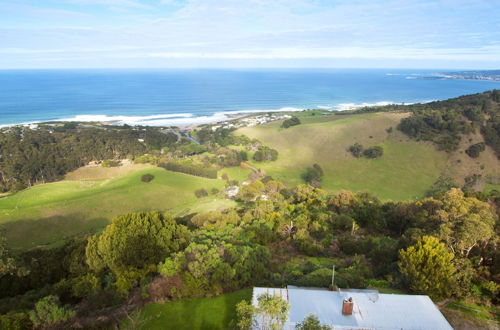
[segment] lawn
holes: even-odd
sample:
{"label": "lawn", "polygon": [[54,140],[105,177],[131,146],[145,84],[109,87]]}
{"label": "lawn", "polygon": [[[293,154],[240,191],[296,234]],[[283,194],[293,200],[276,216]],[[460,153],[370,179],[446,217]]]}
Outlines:
{"label": "lawn", "polygon": [[[42,245],[50,245],[67,237],[101,228],[108,224],[113,217],[129,212],[155,210],[166,211],[175,214],[184,214],[217,208],[232,206],[233,202],[221,199],[212,195],[198,200],[194,194],[195,189],[206,188],[209,192],[211,188],[223,189],[225,181],[208,179],[167,171],[163,169],[150,166],[109,179],[94,181],[81,180],[77,181],[68,180],[40,185],[0,199],[0,225],[5,228],[5,233],[9,246],[16,248],[29,248]],[[151,183],[143,183],[140,179],[144,173],[154,174],[155,178]]]}
{"label": "lawn", "polygon": [[236,166],[237,167],[232,167],[224,168],[219,171],[218,175],[220,178],[223,174],[227,174],[228,178],[231,180],[236,180],[240,183],[248,179],[248,176],[251,172],[251,170],[249,169]]}
{"label": "lawn", "polygon": [[[232,321],[236,318],[236,313],[235,306],[242,300],[251,300],[252,289],[245,289],[211,298],[197,298],[164,303],[155,303],[145,306],[139,313],[131,318],[138,320],[139,329],[175,329],[180,330],[184,329],[189,330],[204,329],[227,329]],[[129,321],[125,321],[125,327],[128,325]]]}
{"label": "lawn", "polygon": [[[343,190],[360,191],[370,191],[383,200],[399,200],[421,198],[445,168],[447,159],[446,153],[438,151],[429,143],[412,141],[395,129],[400,120],[407,114],[385,113],[337,116],[324,116],[304,117],[303,124],[286,129],[280,128],[280,121],[263,125],[238,129],[235,134],[243,134],[260,140],[265,144],[280,151],[278,161],[265,163],[250,163],[254,166],[264,169],[267,174],[292,186],[303,182],[301,175],[308,166],[318,163],[325,171],[322,185],[325,190],[332,192]],[[378,159],[354,158],[346,149],[356,141],[366,147],[377,145],[384,147],[384,155]],[[392,132],[386,131],[392,126]]]}

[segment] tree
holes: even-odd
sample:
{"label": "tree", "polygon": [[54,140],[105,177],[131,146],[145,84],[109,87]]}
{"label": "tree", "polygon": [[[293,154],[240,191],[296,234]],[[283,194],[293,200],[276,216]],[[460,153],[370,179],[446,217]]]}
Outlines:
{"label": "tree", "polygon": [[319,164],[315,164],[311,167],[308,167],[302,176],[305,181],[310,184],[314,186],[319,186],[321,181],[324,174],[323,170]]}
{"label": "tree", "polygon": [[467,257],[475,246],[486,242],[493,237],[496,218],[495,214],[488,203],[483,202],[473,197],[465,197],[463,192],[459,189],[452,189],[437,198],[437,203],[441,206],[430,215],[429,220],[437,226],[433,233],[437,237],[446,243],[453,253]]}
{"label": "tree", "polygon": [[75,312],[60,305],[58,297],[50,295],[52,296],[47,296],[38,301],[35,305],[35,309],[29,312],[29,316],[31,320],[35,327],[43,327],[52,326],[57,323],[67,321],[75,315]]}
{"label": "tree", "polygon": [[470,146],[465,151],[468,156],[472,158],[476,158],[479,157],[480,153],[484,151],[485,149],[485,143],[483,142],[479,142],[481,143],[474,144]]}
{"label": "tree", "polygon": [[269,161],[273,161],[277,160],[278,156],[278,151],[274,149],[265,146],[261,146],[254,154],[253,156],[253,160],[258,162]]}
{"label": "tree", "polygon": [[286,129],[287,128],[301,124],[301,122],[299,118],[294,116],[293,117],[288,119],[284,120],[281,126],[281,127]]}
{"label": "tree", "polygon": [[409,247],[405,250],[400,250],[400,260],[398,264],[400,271],[410,285],[410,289],[415,292],[426,294],[434,298],[444,297],[449,295],[450,291],[452,276],[455,270],[452,261],[454,256],[436,237],[428,236],[424,236],[414,245]]}
{"label": "tree", "polygon": [[349,153],[350,151],[354,157],[358,158],[362,156],[363,152],[364,149],[362,145],[358,143],[354,143],[356,144],[350,146],[348,149]]}
{"label": "tree", "polygon": [[107,267],[115,273],[133,269],[138,270],[154,266],[171,254],[186,247],[190,238],[190,233],[185,226],[177,224],[174,218],[169,215],[164,215],[158,212],[150,212],[146,213],[133,213],[114,218],[101,235],[90,237],[86,250],[86,261],[92,270],[99,271]]}
{"label": "tree", "polygon": [[265,293],[257,297],[258,306],[253,306],[248,302],[244,301],[240,302],[237,306],[238,321],[237,324],[240,329],[250,329],[273,330],[283,329],[285,323],[288,317],[288,312],[291,305],[279,295],[274,295],[267,293]]}
{"label": "tree", "polygon": [[309,314],[302,322],[296,325],[295,329],[300,330],[330,330],[331,328],[330,326],[326,325],[322,325],[320,321],[316,315],[314,314]]}
{"label": "tree", "polygon": [[0,277],[9,274],[14,275],[23,276],[28,274],[28,270],[24,267],[20,266],[18,262],[12,255],[11,251],[7,248],[5,238],[0,231]]}
{"label": "tree", "polygon": [[373,146],[363,151],[363,155],[368,158],[378,158],[382,156],[383,154],[383,148],[379,146]]}
{"label": "tree", "polygon": [[154,179],[154,175],[148,173],[141,176],[141,181],[145,183],[149,183],[150,182]]}

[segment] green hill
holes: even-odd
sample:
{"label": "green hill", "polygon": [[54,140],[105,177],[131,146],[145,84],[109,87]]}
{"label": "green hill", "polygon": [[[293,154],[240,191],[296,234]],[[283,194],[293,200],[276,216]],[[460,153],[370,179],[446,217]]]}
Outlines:
{"label": "green hill", "polygon": [[[8,244],[15,248],[28,248],[57,242],[66,237],[91,231],[104,226],[115,216],[134,211],[156,210],[169,211],[175,214],[194,212],[231,205],[232,202],[211,196],[201,199],[195,198],[194,191],[201,188],[209,190],[214,187],[220,189],[224,187],[224,181],[207,179],[168,171],[151,166],[124,174],[111,179],[89,181],[82,178],[78,181],[69,180],[39,185],[0,199],[0,224],[4,228]],[[156,177],[149,183],[141,183],[141,176],[149,172]]]}
{"label": "green hill", "polygon": [[[280,127],[281,122],[274,122],[259,126],[241,128],[234,134],[242,134],[259,139],[262,143],[278,150],[280,156],[276,162],[262,163],[253,163],[254,166],[264,169],[268,175],[292,185],[303,183],[301,175],[307,167],[317,162],[325,171],[322,186],[327,191],[351,190],[372,192],[382,199],[402,200],[420,198],[443,173],[450,173],[460,183],[468,172],[498,172],[496,158],[491,151],[485,152],[481,159],[472,161],[460,150],[454,153],[439,151],[433,143],[412,140],[395,128],[401,119],[410,115],[406,113],[386,112],[363,114],[321,116],[316,112],[297,113],[303,124],[284,129]],[[378,145],[384,148],[384,155],[377,159],[355,158],[346,149],[355,143],[359,143],[366,147]]]}

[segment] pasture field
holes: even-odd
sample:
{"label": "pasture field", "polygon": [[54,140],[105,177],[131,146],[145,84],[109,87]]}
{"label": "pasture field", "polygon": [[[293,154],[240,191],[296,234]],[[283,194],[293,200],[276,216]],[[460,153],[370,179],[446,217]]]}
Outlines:
{"label": "pasture field", "polygon": [[[251,300],[252,289],[241,290],[211,298],[199,298],[182,300],[171,302],[150,304],[146,306],[136,315],[131,317],[136,320],[139,329],[167,329],[192,330],[229,329],[231,323],[236,317],[236,304],[243,300]],[[124,321],[125,328],[130,325],[130,321]]]}
{"label": "pasture field", "polygon": [[[152,166],[140,166],[142,167],[110,179],[90,181],[81,173],[68,175],[78,175],[79,181],[67,180],[39,185],[0,199],[0,224],[5,230],[5,236],[10,247],[17,248],[29,248],[57,243],[67,237],[103,228],[113,217],[130,212],[156,210],[165,211],[178,215],[231,206],[234,202],[211,195],[201,199],[195,198],[194,190],[204,188],[210,191],[211,187],[223,190],[225,181],[208,179],[168,171]],[[149,183],[142,183],[141,176],[147,173],[153,174],[155,178]],[[96,170],[101,176],[103,171],[96,166]],[[88,174],[91,178],[95,173]]]}
{"label": "pasture field", "polygon": [[[278,160],[274,162],[262,163],[251,162],[253,166],[264,169],[268,175],[286,182],[290,187],[303,182],[301,175],[306,168],[317,162],[325,171],[322,186],[325,190],[332,192],[343,190],[372,192],[382,199],[402,200],[420,198],[440,175],[447,165],[447,154],[439,151],[430,143],[411,140],[396,129],[397,123],[408,114],[394,113],[382,113],[334,116],[307,116],[301,113],[299,116],[303,124],[285,129],[280,128],[281,121],[258,126],[242,128],[234,132],[258,139],[267,145],[278,150],[279,154]],[[347,151],[348,147],[357,142],[366,147],[378,145],[384,147],[384,155],[378,159],[355,158]]]}

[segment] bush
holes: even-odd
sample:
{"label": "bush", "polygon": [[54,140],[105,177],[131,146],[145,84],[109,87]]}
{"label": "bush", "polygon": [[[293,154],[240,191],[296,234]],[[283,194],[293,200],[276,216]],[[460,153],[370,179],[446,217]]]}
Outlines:
{"label": "bush", "polygon": [[348,149],[349,153],[350,151],[352,155],[357,158],[361,157],[363,155],[363,151],[364,149],[362,145],[358,143],[354,143],[356,144],[350,146]]}
{"label": "bush", "polygon": [[307,168],[303,175],[302,176],[304,180],[308,183],[319,183],[322,179],[324,173],[322,169],[319,164],[315,164],[311,167]]}
{"label": "bush", "polygon": [[265,146],[261,146],[254,154],[253,156],[253,160],[258,162],[267,161],[273,161],[277,160],[278,156],[278,151],[274,149]]}
{"label": "bush", "polygon": [[141,164],[146,163],[157,164],[159,158],[156,156],[149,154],[144,154],[144,155],[137,157],[134,159],[134,163]]}
{"label": "bush", "polygon": [[201,198],[209,196],[208,195],[208,193],[206,189],[202,188],[200,189],[199,189],[195,191],[195,195],[197,198]]}
{"label": "bush", "polygon": [[105,160],[107,161],[103,161],[101,165],[103,167],[117,167],[121,165],[120,161],[114,160]]}
{"label": "bush", "polygon": [[154,179],[154,175],[148,173],[141,176],[141,181],[145,183],[149,183],[150,182]]}
{"label": "bush", "polygon": [[29,312],[29,316],[35,327],[42,327],[51,326],[57,323],[67,321],[75,315],[75,312],[60,305],[58,297],[54,296],[47,296],[39,300],[35,305],[35,309]]}
{"label": "bush", "polygon": [[379,146],[374,146],[364,150],[363,155],[368,158],[372,158],[372,159],[381,157],[383,154],[383,148]]}
{"label": "bush", "polygon": [[281,127],[286,129],[287,128],[301,124],[300,119],[294,116],[291,118],[286,120],[282,123]]}
{"label": "bush", "polygon": [[11,313],[0,315],[0,329],[18,330],[31,329],[32,325],[28,314],[24,312],[11,312]]}
{"label": "bush", "polygon": [[472,158],[476,158],[479,157],[480,153],[484,151],[485,149],[485,143],[481,142],[481,143],[474,144],[472,145],[467,149],[465,151],[468,156]]}
{"label": "bush", "polygon": [[218,178],[217,177],[217,170],[213,168],[200,166],[191,164],[186,164],[175,162],[170,162],[166,163],[163,163],[159,165],[161,167],[171,171],[184,173],[187,174],[214,179]]}

